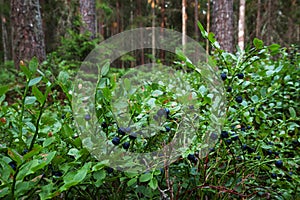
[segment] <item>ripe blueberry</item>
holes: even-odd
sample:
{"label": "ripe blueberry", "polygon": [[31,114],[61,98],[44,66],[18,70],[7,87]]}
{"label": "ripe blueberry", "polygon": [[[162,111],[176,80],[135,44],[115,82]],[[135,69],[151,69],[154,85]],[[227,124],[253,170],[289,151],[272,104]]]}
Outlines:
{"label": "ripe blueberry", "polygon": [[255,108],[251,108],[250,110],[252,113],[255,112]]}
{"label": "ripe blueberry", "polygon": [[238,75],[237,73],[237,76],[239,79],[243,79],[244,78],[244,74],[243,73],[239,73]]}
{"label": "ripe blueberry", "polygon": [[172,129],[168,126],[165,126],[166,133],[167,132],[168,132]]}
{"label": "ripe blueberry", "polygon": [[85,115],[85,120],[88,121],[91,119],[91,116],[88,114]]}
{"label": "ripe blueberry", "polygon": [[277,174],[275,173],[271,173],[271,178],[276,179],[277,179]]}
{"label": "ripe blueberry", "polygon": [[135,132],[131,134],[130,133],[129,138],[133,140],[137,138],[137,133]]}
{"label": "ripe blueberry", "polygon": [[247,144],[243,144],[242,146],[242,150],[246,150],[248,148]]}
{"label": "ripe blueberry", "polygon": [[254,153],[255,152],[255,148],[249,147],[247,149],[248,153]]}
{"label": "ripe blueberry", "polygon": [[227,143],[225,144],[230,145],[232,142],[232,140],[228,139],[224,141]]}
{"label": "ripe blueberry", "polygon": [[120,138],[119,137],[115,137],[112,139],[112,143],[115,145],[119,145],[120,143]]}
{"label": "ripe blueberry", "polygon": [[260,160],[261,159],[261,155],[260,157],[259,155],[255,157],[255,160]]}
{"label": "ripe blueberry", "polygon": [[227,77],[226,73],[221,73],[221,78],[224,82],[227,78]]}
{"label": "ripe blueberry", "polygon": [[242,103],[243,99],[242,96],[237,96],[235,100],[236,100],[237,103]]}
{"label": "ripe blueberry", "polygon": [[278,160],[275,162],[275,166],[279,168],[283,167],[283,161],[282,160]]}
{"label": "ripe blueberry", "polygon": [[130,147],[130,143],[128,142],[124,142],[126,143],[122,143],[124,144],[122,145],[124,149],[128,149]]}
{"label": "ripe blueberry", "polygon": [[108,174],[109,174],[113,173],[114,169],[110,167],[107,167],[106,170]]}
{"label": "ripe blueberry", "polygon": [[54,171],[52,172],[53,176],[60,177],[64,174],[60,171]]}
{"label": "ripe blueberry", "polygon": [[170,110],[167,108],[164,109],[167,116],[170,114]]}
{"label": "ripe blueberry", "polygon": [[189,158],[187,159],[194,163],[197,163],[197,159],[194,154],[189,154],[187,158]]}
{"label": "ripe blueberry", "polygon": [[228,92],[232,92],[232,87],[228,86],[227,91]]}
{"label": "ripe blueberry", "polygon": [[274,152],[275,156],[279,156],[279,152]]}
{"label": "ripe blueberry", "polygon": [[221,137],[224,138],[228,138],[229,136],[228,132],[226,131],[221,131]]}
{"label": "ripe blueberry", "polygon": [[232,133],[232,140],[236,141],[237,140],[239,139],[238,135],[234,133],[233,135]]}
{"label": "ripe blueberry", "polygon": [[108,125],[105,121],[101,123],[101,127],[105,129],[106,127],[107,129]]}
{"label": "ripe blueberry", "polygon": [[125,128],[121,127],[119,128],[118,129],[118,134],[122,135],[123,136],[124,136],[126,131]]}
{"label": "ripe blueberry", "polygon": [[14,171],[15,169],[16,171],[17,163],[15,161],[12,161],[8,163]]}
{"label": "ripe blueberry", "polygon": [[246,128],[242,126],[241,129],[241,131],[245,132],[246,130]]}
{"label": "ripe blueberry", "polygon": [[271,149],[269,149],[266,151],[267,155],[272,155],[273,153]]}

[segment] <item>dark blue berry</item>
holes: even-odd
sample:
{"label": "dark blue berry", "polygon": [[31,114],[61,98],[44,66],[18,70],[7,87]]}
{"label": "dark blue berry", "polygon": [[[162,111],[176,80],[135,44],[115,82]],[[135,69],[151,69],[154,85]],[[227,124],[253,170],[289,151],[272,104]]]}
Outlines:
{"label": "dark blue berry", "polygon": [[112,143],[115,145],[119,145],[120,143],[120,138],[119,137],[115,137],[112,139]]}
{"label": "dark blue berry", "polygon": [[255,112],[255,108],[251,108],[250,110],[252,113]]}
{"label": "dark blue berry", "polygon": [[247,129],[251,129],[252,128],[249,124],[247,127]]}
{"label": "dark blue berry", "polygon": [[88,121],[91,119],[91,116],[88,114],[85,115],[85,120]]}
{"label": "dark blue berry", "polygon": [[229,86],[227,89],[227,92],[232,92],[232,87]]}
{"label": "dark blue berry", "polygon": [[209,148],[210,153],[211,152],[214,152],[215,150],[215,148]]}
{"label": "dark blue berry", "polygon": [[221,131],[221,137],[224,138],[228,138],[229,136],[228,132],[226,131]]}
{"label": "dark blue berry", "polygon": [[261,159],[261,155],[260,157],[259,155],[255,157],[255,160],[260,160]]}
{"label": "dark blue berry", "polygon": [[166,133],[167,132],[168,132],[172,129],[168,126],[165,126]]}
{"label": "dark blue berry", "polygon": [[54,171],[52,172],[53,176],[60,177],[64,174],[60,171]]}
{"label": "dark blue berry", "polygon": [[188,160],[192,161],[196,159],[195,155],[194,154],[190,154],[187,156]]}
{"label": "dark blue berry", "polygon": [[239,73],[238,75],[237,73],[237,76],[239,79],[243,79],[244,78],[244,74],[243,73]]}
{"label": "dark blue berry", "polygon": [[267,150],[266,151],[267,155],[272,155],[273,153],[274,152],[270,149],[269,149]]}
{"label": "dark blue berry", "polygon": [[118,134],[119,134],[123,136],[124,136],[126,132],[125,128],[121,127],[119,128],[118,129]]}
{"label": "dark blue berry", "polygon": [[235,141],[239,139],[239,136],[238,135],[234,133],[233,135],[232,133],[232,140],[234,140]]}
{"label": "dark blue berry", "polygon": [[269,145],[273,145],[275,144],[269,141],[268,144]]}
{"label": "dark blue berry", "polygon": [[242,146],[242,150],[246,150],[248,148],[247,144],[243,144]]}
{"label": "dark blue berry", "polygon": [[225,144],[230,145],[232,142],[232,140],[228,139],[224,141],[227,143]]}
{"label": "dark blue berry", "polygon": [[279,156],[279,152],[274,152],[275,156]]}
{"label": "dark blue berry", "polygon": [[282,160],[278,160],[275,162],[275,166],[279,168],[283,167],[283,161]]}
{"label": "dark blue berry", "polygon": [[108,128],[108,125],[105,121],[101,123],[101,127],[105,129],[106,128]]}
{"label": "dark blue berry", "polygon": [[126,143],[122,143],[124,144],[122,145],[124,149],[128,149],[130,147],[130,143],[128,142],[124,142]]}
{"label": "dark blue berry", "polygon": [[242,103],[243,99],[242,96],[237,96],[235,100],[236,100],[237,103]]}
{"label": "dark blue berry", "polygon": [[246,130],[246,128],[245,127],[241,127],[241,131],[245,132]]}
{"label": "dark blue berry", "polygon": [[170,110],[167,108],[164,109],[167,116],[170,114]]}
{"label": "dark blue berry", "polygon": [[254,153],[255,151],[255,149],[251,147],[248,147],[247,149],[248,153]]}
{"label": "dark blue berry", "polygon": [[106,170],[108,174],[109,174],[113,173],[114,169],[110,167],[107,167]]}
{"label": "dark blue berry", "polygon": [[24,149],[22,153],[22,155],[24,155],[29,152],[28,151],[27,149]]}
{"label": "dark blue berry", "polygon": [[14,171],[15,169],[16,171],[17,163],[15,161],[12,161],[8,163]]}
{"label": "dark blue berry", "polygon": [[221,73],[221,78],[224,82],[227,78],[227,77],[226,73]]}
{"label": "dark blue berry", "polygon": [[133,140],[137,138],[137,133],[135,131],[133,134],[132,132],[129,136],[130,139]]}
{"label": "dark blue berry", "polygon": [[276,179],[277,179],[277,174],[275,173],[271,173],[271,178]]}

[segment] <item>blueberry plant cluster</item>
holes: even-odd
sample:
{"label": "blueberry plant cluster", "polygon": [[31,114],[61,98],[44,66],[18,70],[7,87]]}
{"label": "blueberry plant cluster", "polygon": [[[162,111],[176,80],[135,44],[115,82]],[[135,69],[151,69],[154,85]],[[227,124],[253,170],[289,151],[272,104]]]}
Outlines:
{"label": "blueberry plant cluster", "polygon": [[[22,65],[20,75],[24,80],[22,87],[4,85],[0,87],[0,199],[51,199],[55,198],[72,199],[222,199],[294,199],[300,196],[300,139],[299,135],[300,113],[300,56],[298,47],[291,47],[291,51],[276,45],[264,46],[262,41],[254,39],[254,46],[236,54],[222,52],[211,33],[207,34],[200,25],[201,34],[208,39],[216,50],[211,60],[219,67],[218,75],[224,86],[227,98],[226,117],[221,132],[212,134],[218,141],[205,156],[201,156],[196,144],[192,144],[189,151],[181,155],[174,163],[139,174],[134,172],[123,172],[109,166],[109,160],[96,160],[84,146],[75,125],[71,108],[72,92],[71,78],[67,72],[62,70],[56,78],[47,71],[40,71],[38,62],[35,58],[27,65]],[[99,86],[97,102],[97,119],[110,144],[115,146],[119,151],[151,152],[170,142],[181,118],[180,105],[169,103],[175,101],[174,94],[165,87],[155,84],[148,85],[130,97],[131,118],[139,127],[133,126],[130,121],[125,125],[119,125],[113,114],[111,105],[112,93],[116,86],[116,79],[124,72],[108,73],[105,79],[106,84]],[[194,135],[200,138],[210,121],[208,112],[204,112],[211,103],[209,92],[197,73],[188,72],[184,78],[195,90],[200,100],[188,108],[201,113],[200,130]],[[142,128],[151,122],[156,125],[156,134],[145,138]],[[8,104],[6,95],[11,89],[22,97],[11,104]],[[158,106],[153,115],[149,114],[150,105],[148,97],[153,98]],[[82,117],[88,122],[93,118],[87,114]]]}

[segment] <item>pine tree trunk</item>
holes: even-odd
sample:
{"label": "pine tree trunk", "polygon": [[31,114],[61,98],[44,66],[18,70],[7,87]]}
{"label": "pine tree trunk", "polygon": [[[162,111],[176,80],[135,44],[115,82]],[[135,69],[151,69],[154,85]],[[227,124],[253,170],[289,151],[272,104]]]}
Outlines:
{"label": "pine tree trunk", "polygon": [[[211,11],[210,6],[210,0],[207,0],[207,17],[206,15],[207,19],[207,25],[206,29],[208,30],[206,30],[209,34],[210,30],[210,16],[211,12],[210,9]],[[209,54],[209,41],[207,38],[206,43],[206,53]]]}
{"label": "pine tree trunk", "polygon": [[31,60],[35,55],[41,63],[46,57],[45,49],[44,36],[41,17],[39,0],[11,0],[11,14],[12,36],[13,58],[16,68],[19,68],[19,64],[21,60],[23,61],[27,61]]}
{"label": "pine tree trunk", "polygon": [[257,9],[256,24],[256,38],[260,38],[261,36],[261,0],[257,0]]}
{"label": "pine tree trunk", "polygon": [[186,36],[187,32],[186,30],[187,26],[186,21],[187,23],[187,17],[186,8],[187,4],[186,0],[182,0],[182,39],[183,51],[185,50],[186,40],[187,39]]}
{"label": "pine tree trunk", "polygon": [[199,39],[199,33],[198,22],[199,18],[198,20],[199,16],[198,7],[198,0],[195,0],[194,16],[194,21],[195,37],[196,41],[200,40]]}
{"label": "pine tree trunk", "polygon": [[244,50],[245,38],[245,12],[246,0],[240,0],[239,14],[238,31],[238,45],[241,50]]}
{"label": "pine tree trunk", "polygon": [[91,39],[95,38],[96,36],[96,7],[95,0],[80,0],[80,12],[82,17],[83,25],[81,28],[81,33],[85,33],[83,32],[88,31],[91,33]]}
{"label": "pine tree trunk", "polygon": [[212,30],[215,34],[216,38],[220,45],[222,49],[223,49],[228,52],[233,52],[234,45],[233,42],[234,37],[233,30],[233,0],[214,0],[213,3],[213,17]]}

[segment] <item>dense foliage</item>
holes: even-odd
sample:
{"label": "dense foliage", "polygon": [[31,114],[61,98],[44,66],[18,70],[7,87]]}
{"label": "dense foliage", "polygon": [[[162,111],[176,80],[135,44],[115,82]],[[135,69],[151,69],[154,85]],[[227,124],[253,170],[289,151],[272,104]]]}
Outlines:
{"label": "dense foliage", "polygon": [[[0,91],[0,198],[50,199],[56,197],[67,199],[182,199],[251,199],[297,199],[300,195],[300,139],[299,135],[300,113],[300,55],[297,47],[292,47],[288,50],[276,44],[264,46],[262,41],[255,39],[253,47],[235,55],[221,51],[213,37],[201,29],[203,35],[207,37],[215,48],[215,55],[211,58],[220,70],[216,72],[224,84],[227,99],[226,118],[217,143],[204,158],[200,158],[197,150],[193,146],[173,163],[168,166],[141,174],[124,172],[110,168],[109,161],[95,159],[83,145],[76,128],[72,114],[72,63],[83,55],[85,50],[91,48],[93,41],[80,48],[75,43],[67,42],[61,49],[78,49],[76,55],[56,55],[40,66],[35,58],[27,65],[20,65],[21,71],[16,74],[18,82],[1,86]],[[124,71],[112,69],[105,74],[107,82],[100,87],[103,92],[97,103],[100,108],[97,112],[102,128],[113,145],[118,145],[121,151],[152,151],[158,141],[169,142],[176,128],[176,120],[180,120],[180,111],[169,104],[174,98],[173,93],[166,87],[151,84],[144,88],[144,95],[132,95],[130,100],[136,103],[132,108],[133,116],[146,115],[149,107],[143,103],[151,96],[162,109],[157,112],[158,117],[165,115],[169,118],[162,126],[162,133],[146,141],[138,135],[126,135],[130,131],[117,126],[112,119],[109,108],[105,103],[110,98],[117,77],[121,77]],[[201,112],[211,103],[210,92],[199,78],[199,74],[192,70],[183,68],[185,81],[191,84],[201,99],[193,108]],[[179,70],[178,63],[185,67],[187,59],[180,53],[173,67]],[[59,64],[56,73],[61,72],[56,76],[44,66]],[[202,115],[201,127],[210,122],[209,113]],[[2,71],[1,77],[12,80],[6,73],[15,73]],[[200,138],[202,133],[200,128],[195,135]],[[85,116],[86,121],[91,118]]]}

